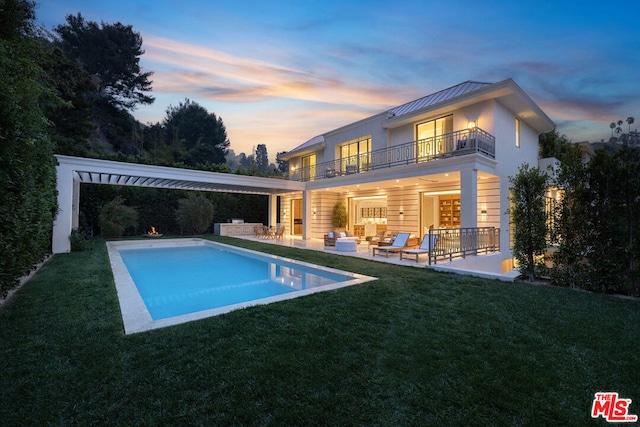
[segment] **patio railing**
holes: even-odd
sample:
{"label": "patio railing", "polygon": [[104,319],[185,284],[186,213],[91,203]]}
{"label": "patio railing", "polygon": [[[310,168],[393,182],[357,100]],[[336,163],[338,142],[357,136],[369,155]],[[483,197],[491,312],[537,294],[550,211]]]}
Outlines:
{"label": "patio railing", "polygon": [[477,127],[457,131],[437,136],[398,145],[357,155],[317,164],[290,172],[289,179],[297,181],[309,181],[359,173],[374,170],[437,160],[443,158],[478,153],[491,158],[495,158],[495,136]]}
{"label": "patio railing", "polygon": [[429,265],[436,264],[438,260],[446,260],[450,261],[454,258],[460,257],[464,258],[468,255],[477,255],[483,253],[496,252],[500,252],[500,229],[493,227],[477,227],[475,228],[459,228],[433,229],[429,231],[429,241],[433,241],[435,235],[438,236],[434,249],[429,252]]}

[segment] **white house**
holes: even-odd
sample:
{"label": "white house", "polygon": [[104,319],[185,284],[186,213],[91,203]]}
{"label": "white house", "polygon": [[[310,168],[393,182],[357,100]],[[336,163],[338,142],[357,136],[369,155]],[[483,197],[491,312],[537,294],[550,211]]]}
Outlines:
{"label": "white house", "polygon": [[[458,229],[457,248],[465,246],[466,230],[477,231],[468,247],[475,250],[481,230],[491,230],[491,245],[500,251],[498,270],[504,272],[513,269],[508,216],[510,177],[516,175],[521,164],[538,165],[538,135],[555,127],[551,120],[512,79],[495,83],[465,82],[317,136],[280,157],[289,161],[289,180],[252,177],[78,158],[58,155],[58,201],[60,208],[53,230],[53,253],[70,251],[69,234],[78,224],[78,204],[81,183],[128,185],[213,191],[225,191],[264,194],[269,197],[268,225],[280,223],[286,227],[285,234],[304,238],[321,238],[332,229],[331,213],[336,202],[342,202],[349,208],[347,230],[362,237],[371,236],[381,230],[412,233],[418,238],[429,231],[454,235]],[[452,247],[443,246],[443,251],[453,251]]]}
{"label": "white house", "polygon": [[508,271],[514,268],[510,248],[509,191],[509,177],[515,175],[522,164],[538,166],[538,135],[554,129],[554,123],[511,78],[497,83],[465,82],[314,137],[280,157],[289,161],[289,179],[307,183],[304,191],[280,195],[279,220],[287,229],[286,233],[307,238],[320,238],[332,229],[331,214],[334,205],[341,200],[347,205],[349,219],[347,229],[363,238],[380,230],[408,232],[420,237],[430,229],[467,229],[494,227],[499,231],[499,246],[502,257],[501,270]]}

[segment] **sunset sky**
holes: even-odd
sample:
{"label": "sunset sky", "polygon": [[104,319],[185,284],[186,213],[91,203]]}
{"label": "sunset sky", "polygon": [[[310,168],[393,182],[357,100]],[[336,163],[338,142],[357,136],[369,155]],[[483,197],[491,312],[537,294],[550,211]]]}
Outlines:
{"label": "sunset sky", "polygon": [[444,1],[406,0],[401,2],[370,0],[277,1],[151,0],[37,0],[36,20],[49,29],[65,22],[65,15],[80,13],[89,21],[129,24],[142,36],[145,53],[140,61],[144,71],[152,71],[154,105],[137,108],[133,113],[142,123],[163,121],[167,108],[189,98],[224,120],[233,151],[249,153],[257,144],[266,143],[271,162],[278,151],[289,150],[316,135],[467,80],[497,82],[512,77],[555,122],[559,132],[574,141],[597,141],[610,137],[609,122],[633,116],[640,128],[640,33],[638,0],[601,1],[597,0]]}

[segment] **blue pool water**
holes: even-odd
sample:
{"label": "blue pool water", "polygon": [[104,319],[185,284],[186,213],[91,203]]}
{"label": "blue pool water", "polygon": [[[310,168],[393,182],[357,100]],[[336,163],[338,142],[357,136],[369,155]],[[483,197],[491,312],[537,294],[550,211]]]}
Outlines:
{"label": "blue pool water", "polygon": [[164,319],[185,314],[232,305],[353,280],[354,277],[316,269],[284,260],[275,260],[222,247],[203,245],[166,248],[120,249],[120,255],[129,273],[153,320]]}

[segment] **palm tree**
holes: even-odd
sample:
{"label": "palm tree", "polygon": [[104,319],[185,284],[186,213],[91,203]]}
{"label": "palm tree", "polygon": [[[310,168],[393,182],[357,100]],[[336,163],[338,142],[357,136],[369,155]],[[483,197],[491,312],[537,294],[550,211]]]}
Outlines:
{"label": "palm tree", "polygon": [[631,124],[633,124],[635,120],[634,117],[628,117],[626,120],[626,122],[629,126],[629,134],[631,131]]}

